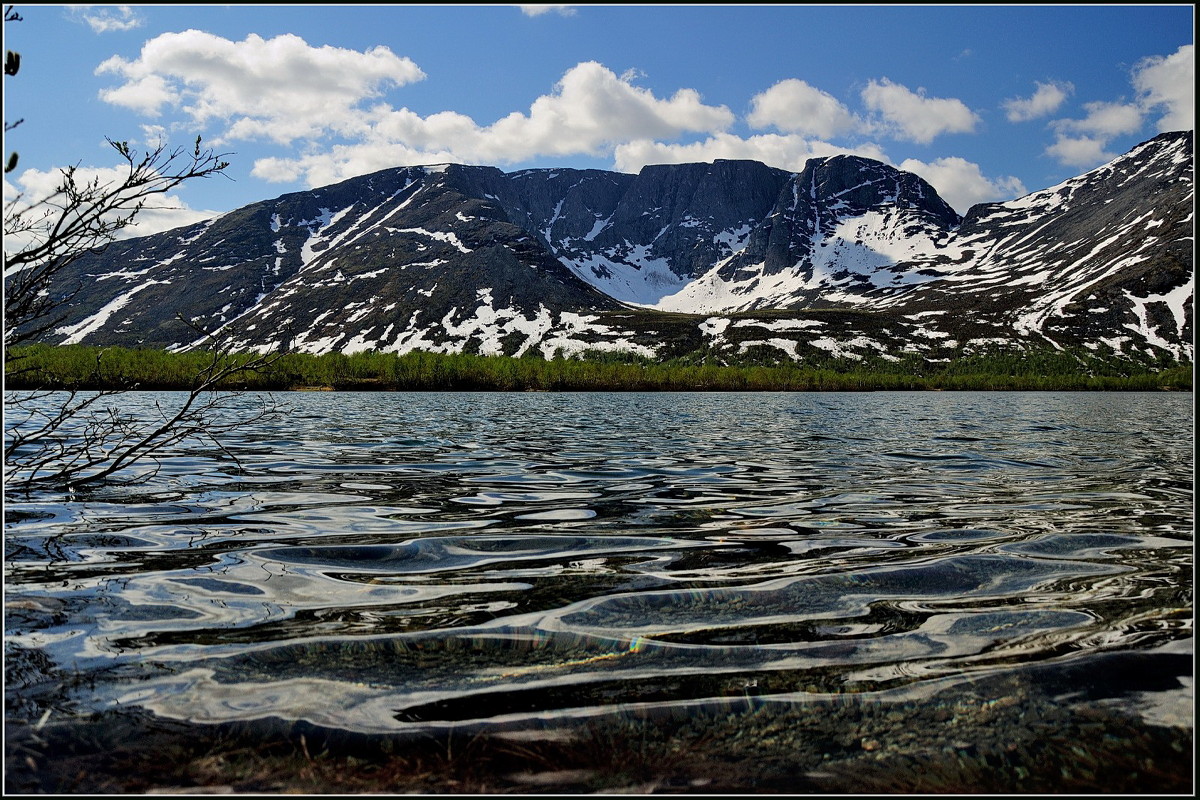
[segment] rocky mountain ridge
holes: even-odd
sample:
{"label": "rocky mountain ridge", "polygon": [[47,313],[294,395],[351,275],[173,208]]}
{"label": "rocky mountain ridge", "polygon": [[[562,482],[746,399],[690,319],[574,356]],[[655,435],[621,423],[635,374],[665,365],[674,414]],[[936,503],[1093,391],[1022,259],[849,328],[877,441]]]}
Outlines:
{"label": "rocky mountain ridge", "polygon": [[813,159],[797,174],[749,161],[647,166],[637,175],[596,170],[540,169],[509,173],[477,166],[399,167],[250,205],[200,224],[114,244],[73,264],[58,290],[79,289],[50,342],[184,348],[209,341],[177,318],[182,316],[237,347],[268,351],[463,351],[512,355],[618,351],[659,359],[699,352],[722,360],[899,357],[908,352],[932,359],[986,348],[1069,347],[1142,358],[1192,359],[1193,133],[1162,133],[1099,169],[1011,202],[976,205],[961,219],[923,179],[869,159],[847,156]]}

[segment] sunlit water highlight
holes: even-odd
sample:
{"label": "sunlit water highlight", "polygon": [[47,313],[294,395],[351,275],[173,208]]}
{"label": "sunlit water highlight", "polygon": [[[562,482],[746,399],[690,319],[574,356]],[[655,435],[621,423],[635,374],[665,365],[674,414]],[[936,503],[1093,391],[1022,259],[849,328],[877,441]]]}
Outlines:
{"label": "sunlit water highlight", "polygon": [[[39,495],[6,504],[6,642],[11,652],[42,650],[80,710],[140,707],[170,718],[208,722],[281,718],[364,732],[555,720],[639,708],[681,708],[748,697],[787,702],[852,693],[920,694],[951,682],[1037,664],[1069,663],[1111,652],[1192,652],[1192,395],[1057,393],[608,394],[286,394],[284,417],[225,440],[228,451],[176,449],[142,483],[71,497]],[[1162,694],[1162,680],[1128,687],[1129,706],[1175,718],[1190,699],[1190,674]],[[143,412],[171,395],[135,395]]]}

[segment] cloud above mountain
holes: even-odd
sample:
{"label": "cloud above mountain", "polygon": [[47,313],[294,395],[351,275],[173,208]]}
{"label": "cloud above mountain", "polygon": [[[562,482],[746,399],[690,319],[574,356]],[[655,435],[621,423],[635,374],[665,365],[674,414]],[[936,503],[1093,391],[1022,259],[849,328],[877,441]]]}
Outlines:
{"label": "cloud above mountain", "polygon": [[706,105],[696,91],[682,88],[669,98],[659,98],[650,91],[633,84],[633,74],[618,75],[597,62],[583,62],[568,70],[549,93],[538,97],[527,112],[513,112],[484,127],[468,116],[450,110],[423,117],[410,110],[380,105],[357,117],[364,127],[360,141],[337,145],[323,152],[294,158],[263,159],[255,164],[254,175],[272,181],[304,180],[313,185],[399,164],[439,163],[448,161],[479,164],[508,164],[539,156],[605,155],[628,141],[674,138],[686,133],[718,133],[734,123],[736,117],[727,107]]}
{"label": "cloud above mountain", "polygon": [[[239,140],[269,141],[300,152],[257,158],[251,174],[263,180],[318,185],[398,164],[453,162],[507,165],[541,157],[612,156],[615,168],[632,172],[649,163],[748,157],[787,169],[800,169],[810,156],[852,153],[890,162],[878,137],[927,143],[944,134],[971,132],[979,118],[959,100],[931,97],[882,77],[861,90],[862,111],[857,113],[831,94],[798,78],[782,79],[753,97],[742,119],[725,105],[707,103],[698,91],[684,86],[665,97],[639,85],[636,69],[619,74],[597,61],[583,61],[566,70],[555,84],[523,111],[515,110],[487,124],[452,109],[424,115],[386,102],[389,93],[427,77],[418,65],[382,46],[363,51],[312,45],[289,33],[268,39],[253,34],[236,42],[199,30],[162,34],[146,42],[137,59],[109,58],[96,69],[97,74],[117,76],[119,84],[101,91],[101,99],[157,120],[176,114],[193,124],[218,128],[211,142],[220,146]],[[752,132],[742,135],[731,130],[740,123]]]}
{"label": "cloud above mountain", "polygon": [[1051,81],[1047,83],[1037,82],[1037,90],[1029,98],[1011,98],[1003,102],[1008,122],[1022,122],[1044,117],[1055,112],[1074,91],[1074,86],[1069,82]]}
{"label": "cloud above mountain", "polygon": [[[611,157],[616,169],[633,172],[648,164],[744,157],[798,172],[809,158],[847,152],[890,163],[886,141],[929,146],[947,136],[968,136],[978,131],[984,117],[958,98],[936,96],[881,76],[859,84],[849,103],[799,78],[783,78],[751,97],[741,115],[724,104],[707,102],[697,89],[683,87],[663,95],[638,84],[644,76],[634,69],[619,73],[597,61],[577,62],[524,110],[514,110],[489,123],[452,108],[425,115],[390,102],[406,86],[428,77],[415,62],[382,46],[361,50],[312,45],[290,33],[267,39],[253,34],[238,42],[196,29],[150,38],[134,60],[115,56],[101,63],[96,74],[116,76],[119,83],[101,92],[101,99],[156,120],[160,132],[184,122],[216,131],[210,140],[219,146],[238,141],[274,142],[279,154],[255,158],[251,175],[266,181],[321,185],[395,165],[452,162],[506,166],[545,157]],[[1155,113],[1161,130],[1191,120],[1191,45],[1172,55],[1145,59],[1130,72],[1136,99],[1086,101],[1083,116],[1046,122],[1055,139],[1044,152],[1064,165],[1093,166],[1113,156],[1106,148],[1114,137],[1137,131]],[[899,165],[924,177],[960,212],[976,202],[1008,199],[1026,190],[1016,177],[984,175],[979,165],[959,156],[931,153],[929,158],[907,158]],[[1001,102],[1006,119],[1016,124],[1046,118],[1061,110],[1075,90],[1067,80],[1036,81],[1034,93]],[[552,7],[529,7],[525,14],[543,13]]]}
{"label": "cloud above mountain", "polygon": [[313,47],[296,35],[286,34],[268,39],[252,34],[238,43],[197,29],[177,33],[164,34],[147,41],[136,59],[128,60],[115,56],[97,66],[97,74],[115,74],[123,81],[119,86],[101,91],[100,99],[157,118],[167,110],[182,113],[195,124],[225,123],[219,140],[268,139],[284,146],[300,139],[314,139],[330,133],[355,136],[363,133],[361,105],[389,89],[424,79],[425,75],[411,59],[396,55],[383,45],[362,52],[329,46]]}
{"label": "cloud above mountain", "polygon": [[747,116],[747,121],[752,128],[761,129],[773,127],[782,132],[828,138],[859,130],[864,125],[848,108],[831,95],[798,79],[785,79],[751,99],[752,110]]}
{"label": "cloud above mountain", "polygon": [[1149,114],[1161,113],[1156,125],[1160,132],[1192,129],[1194,125],[1194,45],[1181,46],[1174,54],[1166,57],[1152,56],[1142,60],[1135,69],[1131,81],[1138,94],[1139,105]]}
{"label": "cloud above mountain", "polygon": [[1137,95],[1133,101],[1092,101],[1084,104],[1085,116],[1077,119],[1065,118],[1053,120],[1049,125],[1055,133],[1055,142],[1046,148],[1046,153],[1065,165],[1075,167],[1092,167],[1116,156],[1108,147],[1115,137],[1143,130],[1148,117],[1159,115],[1155,124],[1158,132],[1193,129],[1194,125],[1194,45],[1185,45],[1169,56],[1152,56],[1141,60],[1131,69],[1130,82]]}
{"label": "cloud above mountain", "polygon": [[871,80],[861,94],[865,107],[877,115],[875,126],[893,138],[927,144],[940,135],[951,133],[972,133],[981,119],[960,100],[952,98],[935,98],[926,96],[924,89],[913,91],[902,85],[893,82],[886,78]]}

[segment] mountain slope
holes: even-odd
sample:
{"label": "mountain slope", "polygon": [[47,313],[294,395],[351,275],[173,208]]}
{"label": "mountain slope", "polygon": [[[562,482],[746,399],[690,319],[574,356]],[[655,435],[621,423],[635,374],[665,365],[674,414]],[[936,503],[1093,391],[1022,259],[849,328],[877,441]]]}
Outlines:
{"label": "mountain slope", "polygon": [[238,347],[326,352],[435,350],[514,354],[609,350],[660,358],[700,351],[721,357],[819,358],[914,353],[933,358],[961,350],[1050,344],[1133,356],[1192,358],[1192,133],[1162,134],[1099,169],[1012,202],[974,206],[961,220],[925,181],[876,161],[849,156],[814,159],[796,174],[748,161],[649,166],[636,175],[593,170],[529,170],[508,174],[494,168],[456,165],[395,168],[254,204],[198,225],[120,243],[76,262],[58,290],[80,289],[50,341],[185,348],[205,341],[181,316]]}
{"label": "mountain slope", "polygon": [[1147,345],[1178,352],[1191,341],[1193,278],[1193,149],[1190,135],[1163,134],[1105,165],[1056,186],[1007,203],[979,205],[971,209],[956,233],[957,260],[938,267],[954,273],[875,307],[901,306],[909,310],[966,309],[995,327],[1010,327],[1018,333],[1040,334],[1060,343],[1100,343],[1116,350]]}

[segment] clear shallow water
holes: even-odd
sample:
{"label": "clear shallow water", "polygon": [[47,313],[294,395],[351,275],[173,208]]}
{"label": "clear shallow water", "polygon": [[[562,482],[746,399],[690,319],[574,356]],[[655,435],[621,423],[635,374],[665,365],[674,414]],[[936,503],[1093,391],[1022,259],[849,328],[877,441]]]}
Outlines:
{"label": "clear shallow water", "polygon": [[[470,725],[524,725],[632,709],[683,709],[751,697],[794,704],[837,695],[909,697],[1035,665],[1069,668],[1111,652],[1192,653],[1192,395],[1043,393],[609,394],[282,394],[285,416],[225,440],[229,452],[178,448],[145,483],[67,498],[42,495],[6,504],[6,641],[10,652],[45,654],[45,680],[70,685],[61,710],[141,708],[169,718],[208,722],[277,718],[372,733]],[[1127,706],[1157,722],[1190,723],[1190,674],[1124,678]],[[138,395],[143,410],[171,395]]]}

